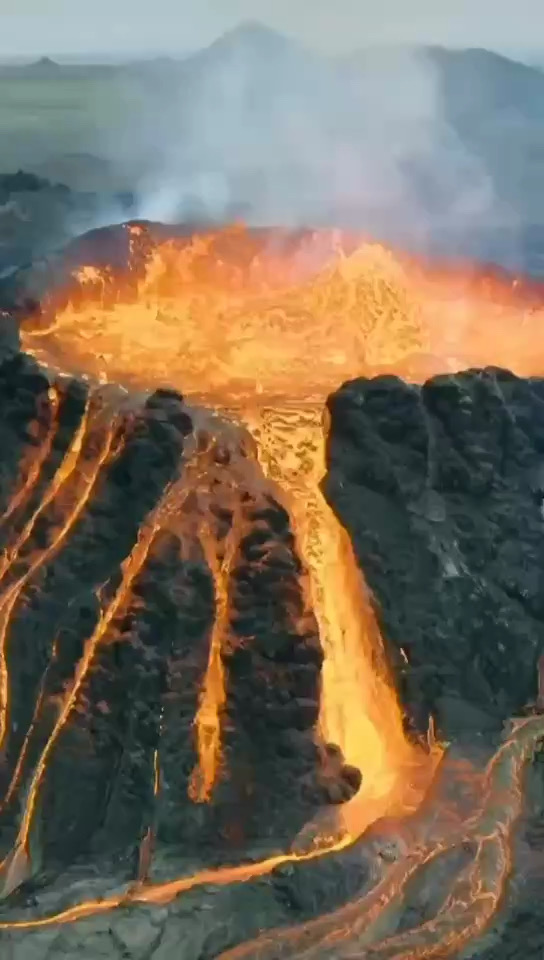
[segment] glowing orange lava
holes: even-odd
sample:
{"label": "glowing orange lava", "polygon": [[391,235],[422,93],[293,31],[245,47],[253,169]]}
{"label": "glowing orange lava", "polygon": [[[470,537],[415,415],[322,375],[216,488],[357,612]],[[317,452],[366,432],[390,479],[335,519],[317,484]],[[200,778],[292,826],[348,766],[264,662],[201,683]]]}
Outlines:
{"label": "glowing orange lava", "polygon": [[320,717],[320,732],[323,740],[340,745],[347,761],[363,772],[363,783],[356,797],[341,809],[343,828],[354,839],[380,816],[407,813],[417,806],[424,792],[423,788],[440,754],[438,747],[429,757],[405,738],[400,707],[384,655],[383,646],[366,587],[356,562],[350,540],[320,491],[320,482],[326,473],[325,453],[326,435],[320,406],[272,407],[263,405],[242,411],[241,418],[248,426],[256,443],[259,460],[266,475],[276,482],[292,518],[299,551],[305,562],[307,605],[316,615],[324,655]]}
{"label": "glowing orange lava", "polygon": [[151,244],[143,227],[131,228],[134,253],[133,268],[123,274],[87,267],[76,272],[71,283],[46,303],[38,326],[33,318],[23,325],[23,347],[43,360],[114,381],[142,386],[179,383],[188,397],[215,398],[221,407],[261,395],[301,402],[322,402],[334,386],[354,377],[387,371],[419,380],[430,375],[475,366],[502,365],[525,377],[544,370],[542,323],[544,296],[538,286],[530,287],[519,280],[460,268],[437,270],[391,252],[382,246],[333,231],[311,232],[291,239],[280,231],[252,232],[236,228],[191,239],[171,239]]}
{"label": "glowing orange lava", "polygon": [[[52,294],[40,317],[22,323],[23,348],[47,366],[145,390],[174,385],[190,400],[223,412],[250,431],[259,463],[289,511],[304,569],[302,589],[318,623],[324,657],[318,739],[339,744],[346,760],[360,769],[364,778],[358,795],[342,809],[333,837],[321,837],[314,848],[232,868],[204,872],[159,886],[146,885],[152,844],[151,827],[142,845],[138,887],[129,894],[72,908],[57,918],[18,924],[22,927],[69,921],[134,900],[159,903],[203,882],[226,883],[262,875],[285,861],[315,857],[350,844],[380,817],[405,817],[418,811],[443,753],[431,732],[426,747],[408,739],[371,603],[348,538],[319,490],[326,469],[324,407],[327,395],[347,379],[390,372],[413,380],[472,366],[501,365],[521,375],[544,374],[544,298],[539,288],[475,271],[431,269],[362,239],[333,232],[313,232],[292,237],[279,231],[250,232],[241,228],[195,237],[153,241],[146,228],[133,226],[129,230],[133,258],[124,273],[87,266],[77,271],[70,286]],[[274,956],[279,937],[295,956],[321,956],[322,948],[341,942],[344,953],[359,953],[373,943],[373,956],[401,960],[451,955],[484,929],[499,904],[510,867],[510,836],[521,807],[521,780],[525,764],[544,735],[544,717],[518,721],[479,781],[482,790],[471,819],[457,816],[458,829],[444,838],[414,827],[413,847],[370,893],[332,915],[295,930],[278,932],[232,952],[232,956]],[[201,529],[201,543],[215,582],[217,614],[195,728],[199,759],[189,787],[195,802],[210,799],[221,762],[221,711],[225,697],[221,649],[228,616],[228,576],[241,532],[235,522],[230,540],[219,549],[208,528]],[[68,690],[56,726],[35,770],[19,836],[4,874],[4,894],[25,878],[28,836],[48,754],[73,705],[74,694],[106,629],[142,564],[174,494],[170,491],[142,530],[136,548],[124,563],[122,583],[87,643],[73,686]],[[433,921],[399,935],[387,933],[387,918],[414,873],[451,849],[471,842],[476,849],[470,865],[453,880],[449,896]],[[11,594],[0,597],[0,734],[5,728],[8,684],[3,647]],[[159,758],[155,756],[155,792],[160,791]],[[58,482],[71,470],[68,453]]]}
{"label": "glowing orange lava", "polygon": [[221,712],[225,699],[224,672],[221,654],[222,644],[228,621],[229,609],[229,575],[240,538],[239,518],[235,517],[233,525],[227,538],[222,557],[218,558],[218,544],[207,525],[201,531],[200,538],[208,565],[213,574],[216,593],[216,609],[210,644],[208,667],[199,707],[195,720],[199,763],[193,772],[189,786],[189,795],[196,802],[209,801],[219,770],[220,762]]}
{"label": "glowing orange lava", "polygon": [[[69,358],[70,368],[146,388],[167,383],[178,385],[185,395],[227,411],[251,429],[263,468],[287,498],[300,552],[307,566],[307,605],[317,615],[324,655],[320,728],[321,737],[340,746],[347,761],[363,771],[363,786],[357,799],[344,812],[344,827],[354,838],[379,815],[410,809],[421,797],[421,779],[426,780],[435,763],[406,739],[394,685],[384,661],[381,640],[348,539],[318,489],[326,470],[322,409],[330,387],[373,366],[396,366],[428,350],[429,335],[425,331],[425,302],[406,269],[385,249],[369,243],[353,250],[353,241],[331,233],[303,236],[294,250],[282,236],[258,239],[242,229],[185,241],[169,240],[151,248],[143,265],[137,248],[149,239],[140,228],[132,228],[133,256],[141,274],[121,279],[85,266],[76,273],[76,285],[63,309],[52,302],[38,329],[24,325],[24,347],[49,364]],[[200,761],[191,783],[191,797],[200,800],[209,798],[219,765],[219,712],[224,698],[219,647],[228,603],[221,570],[206,539],[204,543],[216,584],[218,615],[211,640],[209,665],[196,724]]]}

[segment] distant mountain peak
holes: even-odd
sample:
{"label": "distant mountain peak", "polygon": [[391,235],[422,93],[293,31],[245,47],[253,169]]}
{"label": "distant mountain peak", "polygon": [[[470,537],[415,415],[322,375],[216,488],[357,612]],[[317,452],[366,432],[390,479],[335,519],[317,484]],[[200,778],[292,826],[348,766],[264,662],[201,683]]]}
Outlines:
{"label": "distant mountain peak", "polygon": [[256,20],[246,20],[218,37],[204,52],[214,54],[248,53],[259,56],[281,56],[286,54],[299,53],[302,48],[297,41]]}
{"label": "distant mountain peak", "polygon": [[49,70],[56,70],[60,69],[60,65],[55,61],[49,57],[45,56],[39,59],[30,65],[30,69]]}
{"label": "distant mountain peak", "polygon": [[290,42],[288,38],[282,33],[268,26],[257,20],[248,19],[238,24],[220,36],[215,43],[228,42],[230,43],[243,41],[271,43],[272,42],[285,44]]}

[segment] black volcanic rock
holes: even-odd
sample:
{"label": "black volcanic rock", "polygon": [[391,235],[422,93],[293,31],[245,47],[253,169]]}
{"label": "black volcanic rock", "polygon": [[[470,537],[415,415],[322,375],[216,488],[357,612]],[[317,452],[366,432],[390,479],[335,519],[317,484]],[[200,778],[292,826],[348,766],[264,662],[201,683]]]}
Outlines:
{"label": "black volcanic rock", "polygon": [[[242,495],[243,522],[247,532],[241,541],[238,559],[232,571],[232,610],[229,640],[224,657],[228,678],[226,713],[226,749],[233,756],[227,779],[218,795],[218,800],[237,809],[237,828],[248,840],[265,832],[272,837],[285,836],[282,846],[309,821],[316,809],[331,800],[321,780],[327,771],[322,770],[315,734],[318,719],[323,655],[316,622],[312,612],[306,609],[300,583],[301,568],[287,512],[270,497],[247,494]],[[350,783],[341,759],[332,781],[341,800],[349,800],[361,782]],[[290,797],[288,818],[283,806],[286,794]]]}
{"label": "black volcanic rock", "polygon": [[61,69],[60,65],[50,57],[44,56],[27,67],[26,69],[30,71],[43,72],[47,73],[54,72]]}
{"label": "black volcanic rock", "polygon": [[0,174],[0,310],[8,306],[4,291],[5,285],[15,271],[45,257],[54,259],[56,252],[81,233],[112,221],[119,222],[129,217],[134,211],[134,195],[129,191],[99,194],[88,189],[73,190],[63,183],[47,179],[24,169],[16,172]]}
{"label": "black volcanic rock", "polygon": [[[124,606],[111,606],[126,559],[136,547],[141,528],[178,470],[184,439],[192,425],[179,408],[172,413],[172,400],[152,399],[140,413],[113,421],[102,413],[103,402],[74,380],[55,384],[58,406],[53,410],[50,385],[34,364],[21,357],[0,368],[0,383],[14,383],[3,402],[4,424],[15,434],[7,449],[22,450],[28,477],[45,444],[47,452],[25,498],[16,499],[25,479],[13,463],[10,482],[3,494],[4,518],[1,533],[4,549],[15,559],[2,573],[4,647],[9,690],[8,725],[3,745],[1,834],[4,853],[20,825],[26,792],[32,788],[40,756],[47,757],[28,839],[34,870],[59,868],[91,849],[105,849],[109,857],[138,846],[148,813],[140,768],[134,770],[135,758],[144,753],[143,767],[152,762],[150,734],[143,735],[138,719],[140,710],[155,711],[156,726],[161,711],[159,689],[152,705],[142,679],[150,653],[142,638],[132,646]],[[87,483],[111,435],[110,452],[87,495]],[[64,724],[56,729],[71,686],[75,697]],[[99,638],[80,685],[75,681],[95,638]],[[107,829],[116,809],[124,830]],[[109,603],[113,615],[96,634]],[[75,466],[73,457],[81,442],[79,457]],[[35,451],[29,459],[29,436]],[[146,681],[153,689],[153,674]],[[65,535],[62,526],[71,519]],[[152,771],[146,785],[154,783]],[[77,437],[85,423],[81,441]]]}
{"label": "black volcanic rock", "polygon": [[[0,771],[0,882],[0,946],[19,960],[52,956],[170,958],[182,947],[188,958],[212,957],[276,925],[283,927],[323,915],[368,891],[395,852],[389,825],[381,824],[351,848],[311,861],[280,864],[267,875],[221,886],[204,881],[166,905],[129,901],[103,914],[100,900],[140,879],[170,880],[212,863],[258,858],[290,843],[321,806],[348,799],[358,785],[358,772],[346,767],[334,744],[328,747],[329,768],[321,769],[314,737],[322,657],[314,617],[304,606],[299,581],[301,566],[286,512],[263,479],[243,431],[213,419],[213,430],[195,436],[182,399],[175,391],[159,390],[141,406],[110,415],[111,394],[90,394],[88,384],[65,378],[52,382],[32,360],[20,355],[0,365],[2,471],[0,478],[0,634],[9,674],[9,715]],[[390,654],[411,719],[424,731],[432,711],[440,733],[458,741],[492,740],[503,720],[525,708],[534,691],[540,647],[544,430],[541,425],[544,383],[517,379],[506,371],[488,370],[432,379],[420,390],[391,377],[347,384],[328,400],[332,423],[326,494],[353,537],[357,556],[373,590]],[[539,857],[542,833],[542,764],[534,763],[527,792],[528,822],[519,826],[525,884],[501,937],[474,948],[474,956],[510,960],[542,956]],[[221,612],[217,579],[227,560],[227,607],[221,644],[226,696],[220,710],[223,733],[221,763],[211,802],[197,805],[187,795],[196,757],[194,719],[202,694],[214,621]],[[109,434],[112,453],[64,543],[48,555]],[[97,913],[80,922],[5,929],[4,921],[28,921],[95,897]],[[437,904],[423,889],[409,892],[398,930],[424,922]],[[174,502],[166,523],[146,542],[156,504],[178,475],[188,496]],[[87,417],[78,466],[49,501],[47,493]],[[142,543],[148,547],[122,603],[111,603]],[[12,848],[35,784],[39,784],[24,848]],[[267,955],[291,955],[291,941],[273,933]],[[112,614],[88,661],[89,644],[109,609]],[[8,604],[24,578],[13,609]],[[71,710],[60,723],[68,696]]]}
{"label": "black volcanic rock", "polygon": [[[0,363],[0,679],[0,859],[0,895],[49,885],[75,864],[88,877],[99,863],[122,882],[154,876],[153,849],[166,864],[158,872],[176,877],[180,858],[193,857],[200,863],[235,861],[260,841],[274,851],[288,847],[321,806],[350,799],[358,785],[358,773],[345,766],[337,749],[329,747],[330,761],[324,768],[315,735],[319,704],[322,654],[314,616],[305,609],[299,581],[301,569],[287,515],[267,487],[243,437],[226,424],[224,441],[200,431],[194,456],[189,455],[197,435],[180,394],[164,388],[136,405],[110,387],[91,389],[86,381],[48,376],[28,355],[16,354]],[[219,570],[231,535],[238,537],[234,560],[225,582],[229,613],[220,630],[224,696],[217,715],[221,733],[216,781],[207,803],[196,803],[192,785],[198,765],[196,719],[203,694],[215,620],[220,616]]]}
{"label": "black volcanic rock", "polygon": [[392,377],[347,382],[328,402],[331,417],[325,494],[352,538],[358,561],[372,590],[408,716],[420,730],[426,729],[431,713],[440,732],[446,739],[472,741],[480,735],[499,731],[504,722],[524,709],[536,697],[537,662],[543,651],[544,589],[543,451],[544,382],[520,379],[504,370],[489,369],[433,378],[420,389]]}
{"label": "black volcanic rock", "polygon": [[[329,746],[330,762],[324,762],[316,734],[321,684],[322,652],[315,618],[305,605],[300,582],[302,569],[288,515],[265,483],[242,435],[211,444],[199,480],[198,489],[185,506],[188,524],[197,522],[194,559],[214,570],[214,583],[208,585],[216,617],[221,618],[222,590],[227,607],[220,631],[223,698],[218,711],[221,733],[217,772],[209,802],[190,812],[179,800],[195,777],[194,738],[187,727],[184,746],[178,722],[166,727],[173,745],[171,754],[164,759],[165,779],[169,786],[162,800],[157,835],[180,853],[200,836],[200,855],[216,861],[237,859],[242,851],[262,844],[273,850],[286,849],[321,807],[349,800],[360,784],[360,774],[345,765],[339,749]],[[178,710],[179,699],[192,703],[195,716],[200,698],[196,696],[206,664],[194,643],[194,632],[185,620],[179,641],[181,653],[179,672],[167,698],[165,718]],[[197,583],[189,592],[195,599],[187,607],[194,609]],[[196,565],[193,575],[203,577]]]}

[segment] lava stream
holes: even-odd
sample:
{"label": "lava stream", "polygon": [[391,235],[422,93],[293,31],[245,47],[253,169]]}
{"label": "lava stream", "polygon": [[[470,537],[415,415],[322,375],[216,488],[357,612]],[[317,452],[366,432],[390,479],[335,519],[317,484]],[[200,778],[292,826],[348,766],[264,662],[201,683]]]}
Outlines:
{"label": "lava stream", "polygon": [[50,454],[57,429],[57,417],[59,406],[59,393],[53,386],[48,390],[49,410],[49,423],[46,435],[40,446],[37,456],[32,457],[27,468],[25,461],[21,466],[21,474],[25,478],[17,494],[12,497],[4,513],[0,518],[0,526],[4,525],[17,511],[24,503],[30,495],[40,475],[43,466]]}
{"label": "lava stream", "polygon": [[[522,807],[522,781],[526,765],[544,738],[544,716],[538,715],[513,722],[511,732],[490,762],[482,778],[481,803],[471,818],[462,820],[457,830],[446,829],[445,837],[429,830],[426,810],[422,809],[412,824],[408,821],[403,851],[396,862],[386,869],[382,880],[367,893],[333,912],[296,927],[271,931],[254,940],[221,954],[220,960],[279,960],[286,955],[297,960],[320,960],[331,955],[333,948],[339,957],[364,956],[370,947],[373,960],[436,960],[450,957],[486,928],[504,895],[511,865],[512,832]],[[25,921],[0,922],[0,930],[29,930],[69,923],[134,903],[165,904],[186,891],[208,884],[221,885],[246,881],[266,874],[282,864],[322,856],[326,851],[315,850],[304,856],[279,856],[255,863],[207,870],[170,882],[128,889],[125,893],[99,900],[85,902],[50,917]],[[408,884],[420,870],[455,848],[476,843],[476,852],[471,865],[453,880],[450,894],[434,919],[397,936],[393,933]],[[383,932],[392,927],[391,936]]]}
{"label": "lava stream", "polygon": [[201,529],[200,538],[206,560],[214,578],[216,597],[216,609],[210,642],[209,659],[199,706],[195,720],[197,738],[198,764],[192,774],[189,786],[189,796],[198,803],[209,801],[215,783],[219,774],[221,742],[221,712],[225,702],[225,684],[222,657],[222,645],[228,625],[229,608],[229,577],[240,539],[240,519],[236,511],[231,529],[223,546],[223,557],[218,556],[218,544],[209,527],[205,523]]}
{"label": "lava stream", "polygon": [[[486,929],[503,899],[512,864],[511,849],[513,829],[522,809],[523,774],[527,763],[544,740],[544,716],[538,715],[513,722],[511,732],[490,762],[482,779],[482,800],[478,810],[455,831],[448,830],[444,836],[430,836],[424,813],[411,828],[412,836],[405,852],[386,872],[383,880],[366,894],[334,912],[293,928],[270,931],[255,940],[223,953],[219,960],[278,960],[285,956],[299,960],[324,960],[333,954],[340,958],[367,956],[373,960],[443,960],[454,955]],[[476,846],[475,854],[468,866],[452,879],[450,893],[434,918],[401,934],[395,934],[409,884],[423,868],[431,866],[446,853],[472,844]]]}
{"label": "lava stream", "polygon": [[[40,568],[51,559],[60,548],[87,504],[103,465],[111,454],[114,435],[111,423],[106,431],[104,444],[88,474],[83,473],[83,483],[74,498],[73,506],[68,510],[48,547],[37,553],[26,572],[0,595],[0,747],[4,744],[8,726],[9,694],[9,680],[5,649],[10,620],[23,589]],[[36,509],[13,544],[4,551],[0,565],[0,582],[6,574],[29,539],[37,520],[55,499],[77,468],[88,425],[90,406],[90,399],[67,452]]]}
{"label": "lava stream", "polygon": [[[78,695],[93,663],[95,653],[127,599],[132,584],[144,565],[156,535],[171,514],[179,508],[182,496],[186,494],[185,485],[179,481],[166,491],[158,505],[152,512],[140,530],[136,544],[121,566],[121,582],[114,592],[111,600],[104,605],[96,627],[86,641],[81,659],[77,664],[73,680],[65,695],[56,723],[36,766],[31,780],[20,828],[11,854],[2,866],[4,875],[0,877],[4,897],[19,886],[31,871],[32,865],[29,859],[29,837],[38,800],[40,787],[50,755],[76,704]],[[106,460],[103,454],[100,459],[102,463]]]}
{"label": "lava stream", "polygon": [[324,655],[320,712],[320,733],[324,741],[339,745],[347,762],[362,771],[363,783],[356,797],[341,809],[342,826],[349,836],[356,838],[373,822],[383,816],[407,814],[419,805],[442,752],[437,746],[430,756],[406,738],[400,706],[386,662],[382,640],[372,609],[369,594],[357,565],[349,538],[319,490],[326,471],[325,454],[326,437],[322,411],[318,406],[263,408],[244,410],[240,416],[247,424],[256,443],[259,461],[266,475],[273,480],[291,515],[298,547],[307,571],[306,593],[308,606],[316,616]]}

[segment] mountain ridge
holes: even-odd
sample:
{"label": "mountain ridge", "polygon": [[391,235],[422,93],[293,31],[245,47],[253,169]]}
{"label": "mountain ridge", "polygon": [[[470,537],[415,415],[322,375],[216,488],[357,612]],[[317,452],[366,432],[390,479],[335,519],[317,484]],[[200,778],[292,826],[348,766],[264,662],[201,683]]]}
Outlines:
{"label": "mountain ridge", "polygon": [[89,60],[82,57],[74,61],[45,54],[27,63],[23,58],[0,60],[0,67],[23,69],[42,67],[69,69],[75,66],[120,67],[155,64],[180,64],[193,61],[201,55],[219,51],[229,47],[260,43],[277,50],[289,48],[310,53],[316,58],[340,63],[358,60],[369,55],[373,57],[379,55],[390,56],[395,53],[427,51],[441,56],[445,54],[453,58],[464,55],[479,56],[507,65],[515,64],[517,68],[544,76],[544,66],[536,57],[528,61],[492,48],[480,47],[450,47],[444,44],[430,43],[415,44],[403,43],[372,44],[361,46],[340,54],[327,54],[312,47],[304,41],[285,32],[269,26],[255,18],[249,18],[220,34],[208,43],[191,50],[175,51],[171,49],[159,50],[152,56],[138,52],[127,54],[126,60],[119,57],[114,60],[110,54],[102,62],[97,59],[99,54],[88,53]]}

